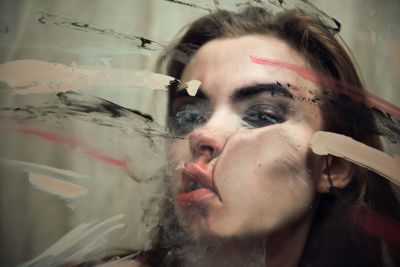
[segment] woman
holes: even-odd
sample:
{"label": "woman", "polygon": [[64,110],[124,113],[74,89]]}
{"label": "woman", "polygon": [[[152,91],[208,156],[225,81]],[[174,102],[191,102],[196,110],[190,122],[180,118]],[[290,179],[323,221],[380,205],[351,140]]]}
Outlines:
{"label": "woman", "polygon": [[[357,101],[336,92],[318,80],[327,75],[338,81],[358,87],[362,86],[351,59],[335,37],[335,29],[329,28],[315,16],[299,10],[287,11],[274,15],[259,7],[249,7],[239,14],[221,10],[203,17],[192,23],[173,47],[159,61],[167,64],[167,74],[180,79],[180,84],[174,82],[170,87],[170,127],[174,137],[170,151],[169,184],[171,200],[166,203],[157,242],[152,251],[144,252],[134,264],[156,266],[378,266],[394,264],[399,260],[396,248],[365,231],[356,223],[368,204],[368,209],[396,220],[400,219],[398,202],[388,182],[375,174],[339,158],[316,156],[309,146],[314,133],[321,130],[343,134],[370,146],[381,149],[378,133],[371,111],[362,103],[363,95],[358,95]],[[200,80],[201,85],[195,96],[190,96],[184,86],[191,80]],[[313,79],[305,79],[300,70],[311,70]],[[297,66],[297,72],[283,66]]]}

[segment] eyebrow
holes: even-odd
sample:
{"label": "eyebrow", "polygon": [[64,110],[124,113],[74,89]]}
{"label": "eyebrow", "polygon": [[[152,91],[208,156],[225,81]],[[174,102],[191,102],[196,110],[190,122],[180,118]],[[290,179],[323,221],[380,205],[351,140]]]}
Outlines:
{"label": "eyebrow", "polygon": [[[230,97],[231,101],[236,102],[259,95],[263,93],[269,93],[273,96],[276,94],[280,96],[283,96],[288,98],[293,99],[293,96],[286,87],[283,86],[279,83],[270,83],[268,84],[258,84],[244,87],[238,90],[232,95]],[[208,99],[208,96],[203,92],[201,88],[199,88],[195,96],[190,96],[185,88],[174,93],[171,99],[176,100],[177,98],[188,97],[194,97],[202,99]]]}
{"label": "eyebrow", "polygon": [[270,83],[268,84],[258,84],[245,87],[242,88],[233,93],[230,97],[233,102],[236,102],[259,95],[263,93],[269,93],[273,96],[276,95],[274,94],[292,99],[293,99],[293,96],[286,87],[283,86],[279,83]]}

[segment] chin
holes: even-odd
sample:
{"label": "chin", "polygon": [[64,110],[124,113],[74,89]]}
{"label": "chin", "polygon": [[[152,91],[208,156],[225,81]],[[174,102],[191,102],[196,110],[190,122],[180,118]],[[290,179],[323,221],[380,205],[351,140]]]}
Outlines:
{"label": "chin", "polygon": [[181,222],[186,233],[194,239],[227,239],[238,238],[259,237],[261,233],[264,233],[268,230],[264,229],[255,229],[249,228],[249,224],[240,221],[232,222],[232,220],[226,220],[230,223],[228,223],[224,220],[214,218],[211,216],[207,217],[199,216],[193,216],[190,218],[185,217]]}

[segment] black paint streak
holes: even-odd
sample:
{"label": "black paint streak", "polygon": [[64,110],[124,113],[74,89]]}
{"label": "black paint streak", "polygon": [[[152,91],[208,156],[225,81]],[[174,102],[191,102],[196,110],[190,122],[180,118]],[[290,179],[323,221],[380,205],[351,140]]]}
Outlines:
{"label": "black paint streak", "polygon": [[157,137],[166,138],[176,138],[168,133],[167,129],[155,122],[151,116],[134,109],[126,108],[104,99],[97,97],[73,91],[68,92],[50,93],[45,93],[34,95],[12,95],[13,100],[9,103],[34,103],[33,105],[27,104],[16,106],[4,106],[0,107],[0,118],[7,118],[22,123],[31,120],[44,122],[46,125],[63,129],[68,121],[78,121],[85,122],[101,126],[114,128],[133,136],[141,136],[148,139],[150,145],[154,145]]}
{"label": "black paint streak", "polygon": [[149,40],[142,37],[140,37],[141,44],[140,47],[144,48],[148,48],[144,45],[148,44],[152,44],[152,41]]}
{"label": "black paint streak", "polygon": [[331,18],[334,23],[336,24],[336,28],[332,28],[333,32],[335,33],[339,33],[341,30],[341,23],[339,21],[332,17],[333,18]]}
{"label": "black paint streak", "polygon": [[203,7],[196,5],[180,1],[174,0],[164,0],[170,2],[171,2],[182,5],[191,7],[196,8],[197,8],[208,11],[208,12],[212,12],[212,10],[208,8]]}
{"label": "black paint streak", "polygon": [[168,86],[167,87],[168,90],[172,91],[177,90],[180,83],[179,79],[176,79],[176,78],[172,81],[170,81]]}
{"label": "black paint streak", "polygon": [[14,111],[21,111],[26,112],[31,115],[35,115],[34,114],[31,110],[32,107],[27,106],[26,108],[15,108]]}
{"label": "black paint streak", "polygon": [[78,22],[74,22],[70,24],[77,27],[86,28],[90,27],[89,26],[89,24],[85,23],[86,24],[82,24]]}
{"label": "black paint streak", "polygon": [[388,139],[391,143],[395,143],[395,144],[400,142],[400,121],[392,117],[390,114],[384,113],[377,109],[372,109],[378,126],[380,130],[379,134]]}
{"label": "black paint streak", "polygon": [[[71,111],[89,113],[102,113],[111,117],[116,118],[125,116],[129,116],[129,114],[133,114],[138,115],[148,121],[154,122],[152,117],[148,114],[144,114],[139,111],[123,107],[107,100],[93,96],[90,102],[86,103],[80,99],[75,96],[81,95],[75,92],[70,91],[65,93],[61,92],[57,93],[57,96],[62,103],[70,108]],[[92,101],[96,99],[98,101]]]}
{"label": "black paint streak", "polygon": [[[152,140],[152,136],[158,136],[166,138],[177,138],[166,132],[164,128],[155,123],[149,114],[144,114],[137,110],[126,108],[104,99],[97,97],[76,92],[71,91],[67,92],[41,94],[34,96],[15,96],[15,100],[9,103],[35,103],[34,105],[30,104],[0,108],[0,117],[12,119],[22,122],[33,119],[42,121],[58,125],[62,125],[62,121],[67,120],[78,120],[108,127],[118,128],[124,131],[133,131]],[[295,101],[304,101],[311,104],[319,104],[322,110],[337,111],[341,114],[352,114],[343,118],[349,126],[356,124],[361,126],[360,131],[366,135],[375,134],[380,135],[390,142],[395,144],[400,142],[400,121],[389,114],[383,112],[376,108],[370,108],[362,103],[356,102],[346,95],[341,95],[331,98],[330,93],[327,95],[314,95],[313,98],[295,97]],[[370,129],[369,118],[371,113],[375,116],[378,128]],[[176,79],[168,85],[170,92],[179,87],[180,81]],[[340,119],[337,123],[341,124]]]}
{"label": "black paint streak", "polygon": [[[350,125],[359,125],[358,131],[357,135],[361,133],[366,136],[371,135],[379,135],[391,142],[395,144],[400,142],[400,121],[394,118],[389,114],[384,113],[376,108],[369,108],[366,104],[352,100],[349,96],[340,93],[337,98],[331,98],[330,95],[324,96],[320,106],[325,110],[327,109],[342,114],[350,114],[340,119],[342,120],[346,120],[348,127],[353,127]],[[370,128],[370,116],[374,116],[377,127]],[[339,126],[334,127],[334,129],[340,129],[343,125],[340,121],[336,121]]]}
{"label": "black paint streak", "polygon": [[45,15],[44,13],[38,20],[41,24],[46,24]]}
{"label": "black paint streak", "polygon": [[156,41],[152,40],[139,36],[127,34],[110,28],[105,27],[83,22],[77,21],[77,20],[57,15],[45,13],[41,13],[38,19],[38,23],[45,24],[50,23],[59,26],[65,27],[76,30],[80,31],[91,32],[104,35],[112,36],[119,39],[123,39],[133,41],[135,41],[138,48],[149,50],[159,50],[164,49],[164,45]]}

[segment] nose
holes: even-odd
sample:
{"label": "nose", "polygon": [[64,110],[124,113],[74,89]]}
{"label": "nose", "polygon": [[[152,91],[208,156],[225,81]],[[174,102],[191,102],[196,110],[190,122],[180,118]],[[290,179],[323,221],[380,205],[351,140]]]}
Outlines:
{"label": "nose", "polygon": [[202,130],[200,131],[196,131],[189,135],[189,143],[191,152],[194,159],[203,158],[205,162],[204,163],[211,161],[212,159],[216,157],[220,154],[222,150],[222,146],[217,140],[215,134],[211,132],[202,131]]}
{"label": "nose", "polygon": [[203,127],[199,128],[192,132],[189,136],[189,144],[191,153],[194,160],[201,159],[202,163],[207,163],[216,157],[222,152],[225,145],[229,138],[235,130],[235,122],[231,120],[232,114],[214,114],[210,119]]}

